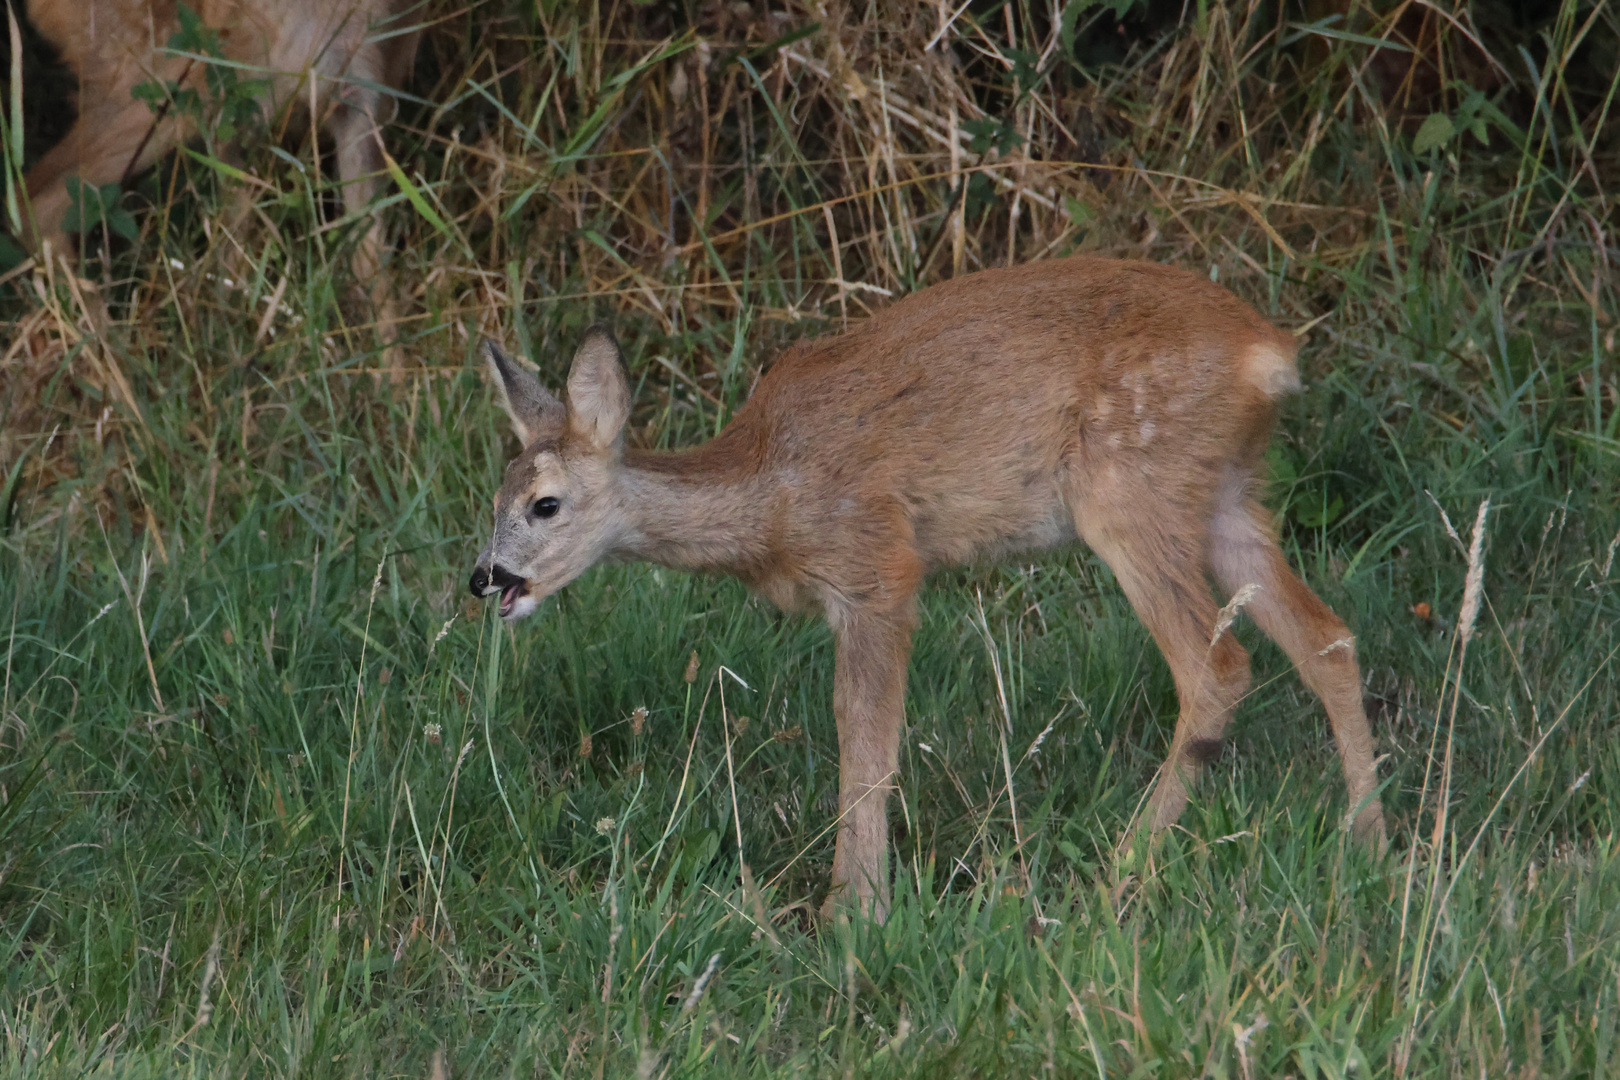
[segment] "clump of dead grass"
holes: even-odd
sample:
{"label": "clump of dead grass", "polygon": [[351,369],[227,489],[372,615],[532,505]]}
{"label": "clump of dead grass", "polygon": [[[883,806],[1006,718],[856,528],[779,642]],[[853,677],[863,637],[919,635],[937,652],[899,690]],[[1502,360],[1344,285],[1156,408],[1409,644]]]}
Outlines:
{"label": "clump of dead grass", "polygon": [[[477,333],[512,334],[547,367],[583,322],[608,316],[639,341],[643,439],[684,438],[683,416],[708,426],[743,394],[777,342],[862,317],[894,297],[963,272],[1079,251],[1188,264],[1210,273],[1297,329],[1352,318],[1401,328],[1401,276],[1414,267],[1468,271],[1462,302],[1499,305],[1506,321],[1549,307],[1612,319],[1612,85],[1586,77],[1614,47],[1616,24],[1608,5],[1563,4],[1524,56],[1509,56],[1464,6],[1218,2],[1154,29],[1116,19],[1112,5],[962,4],[790,0],[775,5],[481,4],[423,8],[425,41],[418,79],[390,137],[408,183],[383,209],[397,243],[390,270],[404,312],[405,384],[381,389],[366,377],[383,355],[365,314],[344,299],[344,228],[332,229],[309,145],[250,153],[258,209],[242,235],[227,235],[214,175],[186,159],[165,164],[134,198],[154,203],[134,244],[92,245],[78,273],[26,264],[4,280],[0,468],[12,496],[90,474],[127,503],[136,492],[122,475],[155,447],[208,460],[263,456],[255,415],[295,384],[338,394],[358,412],[425,400],[434,411]],[[1077,63],[1115,39],[1129,42],[1117,64]],[[382,437],[410,440],[409,424],[389,423]]]}

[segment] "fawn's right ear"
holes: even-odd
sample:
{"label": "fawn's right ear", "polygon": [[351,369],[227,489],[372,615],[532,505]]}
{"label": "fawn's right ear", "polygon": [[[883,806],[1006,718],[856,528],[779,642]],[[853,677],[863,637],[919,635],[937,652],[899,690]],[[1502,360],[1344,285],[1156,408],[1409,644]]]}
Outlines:
{"label": "fawn's right ear", "polygon": [[559,425],[564,412],[563,404],[542,386],[535,375],[520,367],[491,339],[484,339],[481,350],[500,395],[502,406],[510,418],[515,432],[525,447],[533,442],[545,428]]}

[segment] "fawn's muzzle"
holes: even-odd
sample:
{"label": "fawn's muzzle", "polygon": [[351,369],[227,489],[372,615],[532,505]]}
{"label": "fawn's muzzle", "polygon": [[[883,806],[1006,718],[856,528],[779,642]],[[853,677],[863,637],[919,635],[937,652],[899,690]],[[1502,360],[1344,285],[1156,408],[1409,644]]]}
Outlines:
{"label": "fawn's muzzle", "polygon": [[522,588],[527,584],[525,579],[496,564],[487,571],[482,567],[476,567],[469,582],[469,588],[474,596],[482,597],[494,590],[504,591],[516,587]]}
{"label": "fawn's muzzle", "polygon": [[482,597],[496,591],[501,593],[500,610],[503,617],[511,614],[516,602],[528,592],[528,581],[496,564],[486,572],[482,567],[475,568],[469,583],[470,591],[476,596]]}

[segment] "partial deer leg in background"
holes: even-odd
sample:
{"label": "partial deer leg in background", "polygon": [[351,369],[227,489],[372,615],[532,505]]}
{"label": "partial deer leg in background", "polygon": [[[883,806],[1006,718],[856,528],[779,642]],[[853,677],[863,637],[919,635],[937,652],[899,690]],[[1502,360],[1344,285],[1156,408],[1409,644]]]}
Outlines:
{"label": "partial deer leg in background", "polygon": [[[346,84],[329,120],[336,148],[336,161],[346,215],[369,215],[355,248],[352,265],[356,286],[369,298],[378,339],[383,345],[383,364],[396,382],[403,378],[403,352],[395,340],[397,319],[392,276],[383,270],[382,259],[386,243],[381,220],[370,205],[380,186],[380,175],[385,168],[378,110],[386,106],[381,94],[372,87]],[[352,65],[351,75],[370,79],[369,69],[381,63],[363,53]]]}
{"label": "partial deer leg in background", "polygon": [[26,180],[36,232],[23,238],[34,248],[49,240],[55,255],[70,255],[62,223],[71,203],[64,181],[76,175],[85,186],[100,187],[140,171],[173,148],[181,135],[177,120],[156,118],[147,103],[127,99],[120,102],[100,102],[80,116],[64,138],[30,169]]}

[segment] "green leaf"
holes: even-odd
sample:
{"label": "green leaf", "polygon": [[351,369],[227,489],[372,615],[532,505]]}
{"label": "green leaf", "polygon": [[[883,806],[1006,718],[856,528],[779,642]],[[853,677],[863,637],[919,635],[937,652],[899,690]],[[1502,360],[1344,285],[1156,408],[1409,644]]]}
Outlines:
{"label": "green leaf", "polygon": [[975,172],[969,177],[964,198],[965,214],[971,218],[976,218],[986,207],[998,205],[1001,200],[993,181],[982,172]]}
{"label": "green leaf", "polygon": [[1063,11],[1060,20],[1059,36],[1064,53],[1070,60],[1074,60],[1076,28],[1079,16],[1084,9],[1091,6],[1092,0],[1072,0]]}
{"label": "green leaf", "polygon": [[132,98],[147,104],[149,109],[156,113],[162,109],[168,100],[169,88],[164,83],[154,80],[149,80],[135,85],[131,90]]}
{"label": "green leaf", "polygon": [[[115,213],[124,213],[118,206],[121,190],[120,184],[115,181],[99,187],[84,184],[79,177],[68,177],[64,183],[71,203],[64,217],[62,227],[65,232],[87,232],[104,221],[121,235],[125,235],[111,216]],[[133,229],[133,218],[129,219]]]}
{"label": "green leaf", "polygon": [[1343,510],[1343,497],[1336,496],[1324,505],[1319,499],[1299,503],[1294,509],[1294,518],[1301,526],[1312,529],[1326,527],[1338,519]]}
{"label": "green leaf", "polygon": [[1016,88],[1020,94],[1029,92],[1037,83],[1040,73],[1040,55],[1036,52],[1008,47],[1004,52],[1013,62],[1013,75]]}
{"label": "green leaf", "polygon": [[139,231],[137,222],[133,215],[121,206],[116,205],[106,210],[105,221],[112,232],[126,240],[135,240]]}
{"label": "green leaf", "polygon": [[1456,134],[1455,126],[1449,117],[1442,113],[1432,113],[1427,117],[1414,137],[1412,147],[1414,154],[1422,155],[1450,141]]}
{"label": "green leaf", "polygon": [[8,271],[21,263],[28,257],[27,253],[9,237],[4,234],[0,234],[0,274]]}
{"label": "green leaf", "polygon": [[1274,446],[1266,452],[1265,457],[1272,487],[1281,494],[1287,494],[1298,480],[1298,470],[1290,456],[1278,447]]}
{"label": "green leaf", "polygon": [[1072,223],[1076,225],[1084,225],[1092,221],[1095,217],[1095,210],[1088,205],[1070,196],[1065,196],[1064,205],[1066,212]]}
{"label": "green leaf", "polygon": [[1004,156],[1024,141],[1012,123],[995,118],[966,119],[961,125],[962,129],[973,136],[968,147],[971,153],[984,154],[993,147]]}

